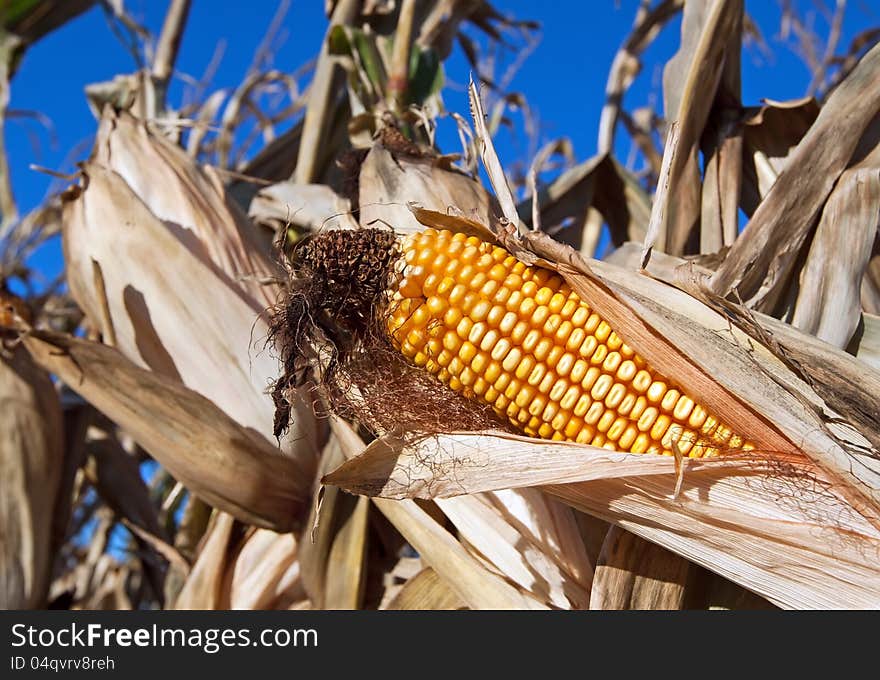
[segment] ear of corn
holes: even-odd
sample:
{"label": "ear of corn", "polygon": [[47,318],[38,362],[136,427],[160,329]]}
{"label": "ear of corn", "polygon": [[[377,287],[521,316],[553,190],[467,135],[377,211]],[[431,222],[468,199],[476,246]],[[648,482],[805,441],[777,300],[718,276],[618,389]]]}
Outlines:
{"label": "ear of corn", "polygon": [[403,270],[393,289],[386,327],[395,346],[413,363],[426,369],[455,391],[490,404],[496,412],[528,435],[558,440],[570,440],[619,451],[673,455],[675,446],[686,457],[716,456],[721,451],[753,447],[687,395],[686,391],[647,365],[557,274],[543,268],[526,266],[502,248],[459,233],[430,229],[407,238],[403,244]]}

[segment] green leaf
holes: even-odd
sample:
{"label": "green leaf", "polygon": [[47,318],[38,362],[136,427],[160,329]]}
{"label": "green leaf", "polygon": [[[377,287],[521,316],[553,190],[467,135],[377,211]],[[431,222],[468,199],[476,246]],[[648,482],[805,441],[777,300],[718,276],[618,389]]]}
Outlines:
{"label": "green leaf", "polygon": [[410,78],[408,88],[410,102],[417,104],[422,104],[430,97],[442,89],[444,82],[444,74],[441,61],[435,51],[430,48],[420,50],[414,46],[410,60]]}

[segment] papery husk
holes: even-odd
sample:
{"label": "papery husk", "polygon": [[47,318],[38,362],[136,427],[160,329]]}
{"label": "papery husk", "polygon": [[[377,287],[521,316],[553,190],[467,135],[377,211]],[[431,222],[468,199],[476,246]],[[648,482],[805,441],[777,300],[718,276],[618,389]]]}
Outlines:
{"label": "papery husk", "polygon": [[[229,205],[216,178],[203,172],[185,154],[124,115],[116,119],[108,110],[102,123],[93,158],[83,166],[84,186],[71,191],[64,207],[63,244],[71,293],[107,342],[140,365],[176,379],[205,396],[240,423],[273,442],[272,400],[266,392],[277,372],[277,362],[263,346],[268,333],[264,311],[276,291],[262,279],[276,271],[250,243],[244,219]],[[312,478],[320,435],[312,410],[301,402],[296,405],[291,431],[280,449],[291,457],[305,487]]]}
{"label": "papery husk", "polygon": [[[277,361],[263,346],[267,337],[266,308],[276,302],[278,271],[258,245],[253,226],[226,195],[217,174],[194,163],[183,151],[126,114],[115,115],[108,109],[104,114],[92,158],[83,168],[86,184],[65,205],[64,244],[71,291],[106,340],[135,362],[179,381],[208,398],[241,426],[241,431],[206,451],[203,440],[191,447],[156,447],[148,430],[141,430],[140,443],[201,498],[245,522],[281,531],[300,526],[321,437],[311,406],[295,400],[291,431],[278,448],[274,442],[273,405],[267,391],[277,372]],[[221,601],[202,592],[203,572],[195,569],[184,585],[180,601],[204,608],[218,607]],[[270,593],[241,597],[238,590],[223,597],[237,607],[268,606]],[[195,420],[180,426],[198,433],[210,406],[195,407]],[[118,422],[116,404],[104,405]],[[280,535],[274,538],[282,546],[291,538]]]}
{"label": "papery husk", "polygon": [[[605,154],[595,156],[567,170],[546,187],[539,188],[538,199],[542,228],[546,230],[559,226],[569,218],[574,224],[558,232],[557,238],[589,257],[594,257],[603,221],[608,225],[612,243],[620,244],[628,240],[644,239],[651,212],[651,200],[633,175],[611,156]],[[519,203],[518,210],[522,220],[531,225],[532,197]],[[601,219],[591,221],[591,211],[598,213]]]}
{"label": "papery husk", "polygon": [[[435,500],[438,506],[457,529],[460,539],[467,542],[474,552],[506,578],[542,601],[556,608],[573,609],[587,609],[589,602],[589,586],[593,571],[587,564],[585,579],[581,580],[564,568],[552,550],[511,521],[505,502],[509,503],[518,491],[509,491],[499,498],[492,499],[489,495],[480,494]],[[548,533],[553,533],[551,524],[547,529]],[[526,502],[532,499],[522,498]]]}
{"label": "papery husk", "polygon": [[855,355],[864,362],[869,364],[876,370],[880,371],[880,317],[863,312],[861,321],[862,325],[861,329],[857,331],[851,349]]}
{"label": "papery husk", "polygon": [[228,594],[224,594],[224,576],[232,541],[235,518],[225,512],[218,512],[215,516],[203,540],[203,544],[190,574],[173,603],[173,610],[201,610],[230,609]]}
{"label": "papery husk", "polygon": [[369,498],[362,496],[354,498],[343,494],[337,501],[335,522],[337,526],[333,540],[328,551],[326,577],[324,581],[324,607],[328,609],[341,610],[353,610],[361,608],[364,590],[365,576],[368,566],[366,562],[368,519],[370,504]]}
{"label": "papery husk", "polygon": [[454,610],[464,608],[464,603],[438,574],[432,568],[424,568],[405,583],[385,608],[389,610]]}
{"label": "papery husk", "polygon": [[691,563],[677,555],[618,527],[612,527],[607,534],[598,562],[591,592],[590,609],[621,610],[644,609],[678,610],[685,607],[685,594]]}
{"label": "papery husk", "polygon": [[790,155],[814,121],[819,111],[818,103],[811,96],[803,99],[784,101],[764,100],[763,106],[744,109],[741,121],[743,128],[743,176],[741,202],[744,211],[750,216],[770,190],[781,172],[785,169]]}
{"label": "papery husk", "polygon": [[360,226],[392,228],[398,233],[409,233],[423,228],[407,206],[414,201],[424,208],[442,213],[451,213],[484,224],[490,223],[498,210],[497,204],[479,183],[459,171],[438,166],[432,158],[417,158],[393,153],[378,144],[371,148],[360,168],[358,201]]}
{"label": "papery husk", "polygon": [[859,324],[861,316],[860,290],[863,277],[868,264],[880,221],[880,146],[877,146],[876,159],[844,171],[824,207],[808,254],[801,273],[799,290],[791,324],[804,331],[840,348],[848,346]]}
{"label": "papery husk", "polygon": [[880,44],[867,52],[859,63],[830,95],[812,125],[791,155],[786,166],[712,278],[711,290],[724,298],[734,291],[751,306],[762,311],[772,311],[788,288],[788,279],[802,246],[840,175],[852,161],[863,137],[880,109]]}
{"label": "papery husk", "polygon": [[576,507],[617,524],[709,568],[783,607],[872,607],[880,604],[880,577],[875,563],[880,554],[877,453],[871,442],[876,435],[861,418],[829,407],[829,386],[823,397],[769,350],[690,295],[647,277],[596,261],[586,262],[570,250],[541,235],[529,236],[527,246],[509,244],[520,258],[557,269],[574,289],[654,367],[687,387],[694,398],[756,443],[757,453],[711,460],[683,460],[681,493],[673,498],[679,475],[673,458],[614,453],[592,447],[497,434],[443,434],[405,443],[387,437],[373,443],[362,457],[349,462],[323,480],[355,492],[394,498],[434,498],[538,485]]}
{"label": "papery husk", "polygon": [[85,470],[87,478],[95,487],[100,496],[117,514],[145,532],[156,536],[163,540],[167,540],[160,526],[157,510],[150,497],[150,492],[141,476],[137,460],[126,452],[115,438],[93,428],[85,444],[86,461]]}
{"label": "papery husk", "polygon": [[[666,117],[680,125],[681,142],[669,169],[669,199],[667,214],[658,241],[662,250],[676,254],[684,252],[695,228],[699,226],[704,188],[701,182],[699,161],[700,139],[712,108],[724,87],[722,76],[734,64],[738,65],[743,8],[742,0],[715,2],[708,0],[692,0],[685,3],[681,30],[682,36],[680,49],[664,67],[664,109]],[[737,77],[737,91],[727,95],[739,98]]]}
{"label": "papery husk", "polygon": [[227,567],[229,608],[243,610],[286,608],[291,602],[298,602],[306,598],[302,585],[298,553],[299,541],[291,534],[280,534],[267,530],[259,529],[252,532],[238,552],[232,564]]}
{"label": "papery husk", "polygon": [[62,411],[57,394],[49,376],[34,363],[22,347],[8,353],[0,347],[0,487],[0,609],[35,609],[44,607],[47,599],[54,557],[53,546],[53,523],[64,458]]}
{"label": "papery husk", "polygon": [[278,276],[278,268],[269,259],[269,253],[262,249],[254,227],[235,202],[228,197],[218,174],[209,166],[199,166],[178,146],[162,135],[153,132],[147,124],[124,112],[116,113],[108,107],[104,110],[97,133],[93,155],[89,162],[99,165],[119,175],[151,212],[204,262],[215,267],[228,276],[262,308],[274,304],[276,292],[265,280]]}
{"label": "papery husk", "polygon": [[209,503],[255,525],[282,531],[290,530],[302,523],[308,485],[304,486],[294,461],[279,454],[276,448],[256,432],[237,423],[209,400],[172,379],[137,366],[114,349],[101,344],[53,332],[32,330],[22,336],[22,343],[40,366],[56,375],[131,435],[133,439],[188,488]]}
{"label": "papery husk", "polygon": [[297,184],[290,181],[285,181],[262,188],[256,194],[250,204],[248,214],[257,223],[271,228],[277,232],[281,232],[289,226],[294,226],[306,231],[319,231],[323,229],[357,229],[357,222],[352,215],[350,201],[338,195],[328,186],[321,184]]}
{"label": "papery husk", "polygon": [[[394,501],[374,497],[373,502],[379,510],[395,527],[418,553],[425,564],[431,567],[471,609],[544,609],[548,607],[483,566],[467,549],[413,500]],[[365,449],[362,440],[345,422],[333,419],[333,432],[348,459],[357,456]]]}

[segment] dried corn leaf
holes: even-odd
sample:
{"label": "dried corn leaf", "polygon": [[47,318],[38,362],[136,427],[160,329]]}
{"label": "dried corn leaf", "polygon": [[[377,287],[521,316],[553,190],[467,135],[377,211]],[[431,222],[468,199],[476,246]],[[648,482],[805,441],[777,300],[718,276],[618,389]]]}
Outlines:
{"label": "dried corn leaf", "polygon": [[562,568],[545,546],[531,540],[514,526],[504,515],[502,510],[481,496],[470,495],[447,499],[437,499],[436,503],[457,529],[460,537],[465,541],[483,558],[506,578],[532,594],[538,599],[557,608],[572,609],[586,609],[589,602],[588,584],[580,583]]}
{"label": "dried corn leaf", "polygon": [[406,582],[385,608],[389,610],[455,610],[465,608],[464,603],[455,593],[437,574],[432,568],[425,568]]}
{"label": "dried corn leaf", "polygon": [[[644,277],[600,262],[587,263],[546,238],[530,238],[532,247],[551,259],[546,264],[557,267],[573,288],[597,310],[646,360],[664,374],[676,376],[677,383],[687,385],[695,397],[726,422],[736,422],[742,430],[753,434],[758,447],[775,455],[793,452],[803,453],[840,483],[837,490],[858,505],[867,502],[868,507],[858,509],[873,517],[880,494],[880,477],[864,454],[878,455],[864,449],[867,437],[874,442],[878,425],[861,419],[852,422],[848,432],[841,424],[849,417],[848,409],[822,402],[835,390],[827,390],[819,397],[807,383],[757,340],[731,327],[730,322],[690,296]],[[841,368],[852,358],[827,346],[822,352],[836,357]],[[878,378],[868,369],[857,385],[870,384]],[[863,398],[870,398],[874,392],[866,391]]]}
{"label": "dried corn leaf", "polygon": [[366,558],[369,499],[363,496],[355,498],[345,495],[337,499],[334,518],[339,525],[327,554],[327,571],[324,583],[324,608],[338,610],[342,609],[351,610],[360,608],[363,591],[366,568]]}
{"label": "dried corn leaf", "polygon": [[[328,556],[333,542],[335,525],[334,520],[336,505],[341,491],[334,487],[319,486],[314,492],[309,517],[304,527],[308,533],[300,547],[299,560],[301,567],[303,585],[308,596],[315,608],[324,610],[325,584]],[[344,462],[345,458],[337,438],[331,437],[325,447],[319,463],[319,476]]]}
{"label": "dried corn leaf", "polygon": [[215,515],[214,520],[207,533],[197,559],[172,608],[178,610],[208,610],[229,608],[229,602],[223,595],[223,584],[225,567],[227,562],[235,519],[227,513],[221,512]]}
{"label": "dried corn leaf", "polygon": [[[758,336],[767,337],[779,346],[779,352],[806,377],[810,385],[838,411],[845,414],[868,439],[876,440],[876,413],[880,412],[878,372],[880,368],[880,322],[874,315],[862,314],[862,325],[848,350],[855,356],[839,351],[820,340],[804,333],[775,318],[756,312],[746,315],[733,309],[732,315],[747,327],[751,327]],[[692,289],[691,279],[695,276],[704,277],[711,273],[689,262],[667,255],[659,257],[655,254],[648,267],[649,274],[674,285],[682,285],[686,289]],[[615,264],[633,268],[638,266],[641,248],[636,244],[627,244],[610,258]],[[866,365],[872,370],[864,370]]]}
{"label": "dried corn leaf", "polygon": [[664,91],[666,116],[680,124],[680,139],[677,152],[671,162],[669,178],[670,188],[665,235],[665,251],[674,254],[683,253],[699,222],[701,210],[701,191],[699,163],[699,142],[715,99],[726,59],[739,59],[739,42],[738,38],[743,14],[743,0],[698,0],[685,3],[682,27],[682,42],[680,50],[670,61],[664,70]]}
{"label": "dried corn leaf", "polygon": [[649,609],[675,610],[684,608],[686,587],[691,564],[679,556],[618,527],[612,527],[606,537],[597,566],[591,594],[590,609],[615,610],[630,610]]}
{"label": "dried corn leaf", "polygon": [[350,202],[337,194],[328,186],[321,184],[307,184],[301,185],[287,180],[259,190],[251,202],[248,215],[259,224],[269,227],[279,233],[289,226],[294,226],[306,231],[318,231],[322,229],[357,229],[357,222],[352,215]]}
{"label": "dried corn leaf", "polygon": [[319,159],[322,153],[322,149],[331,133],[331,126],[338,122],[330,115],[339,83],[337,79],[337,60],[330,53],[329,47],[330,37],[335,26],[345,26],[353,23],[357,16],[360,4],[359,0],[339,0],[332,13],[331,24],[323,41],[308,96],[308,102],[305,114],[293,179],[298,183],[303,184],[315,182],[319,171]]}
{"label": "dried corn leaf", "polygon": [[746,214],[751,216],[772,187],[780,173],[785,169],[790,155],[818,116],[819,107],[814,98],[807,98],[782,102],[768,100],[760,107],[745,109],[741,122],[743,126],[743,182],[741,204]]}
{"label": "dried corn leaf", "polygon": [[214,506],[228,511],[244,521],[263,527],[286,530],[300,523],[307,492],[294,464],[261,436],[235,422],[207,399],[171,379],[138,367],[112,348],[65,335],[43,331],[33,331],[23,337],[23,343],[39,365],[59,377],[127,432],[175,477],[196,494]]}
{"label": "dried corn leaf", "polygon": [[516,529],[528,540],[540,546],[544,552],[560,564],[563,569],[585,588],[589,588],[593,571],[593,563],[589,558],[581,531],[572,509],[541,492],[533,489],[519,489],[489,492],[482,495],[483,499],[493,504]]}
{"label": "dried corn leaf", "polygon": [[0,609],[29,609],[45,607],[54,557],[52,549],[53,523],[65,451],[61,437],[63,424],[60,403],[49,376],[36,365],[21,347],[8,354],[0,348],[0,505]]}
{"label": "dried corn leaf", "polygon": [[861,284],[871,253],[880,220],[880,166],[871,168],[855,167],[844,172],[825,205],[802,272],[799,292],[792,320],[794,326],[840,348],[847,347],[860,322],[861,314],[860,294]]}
{"label": "dried corn leaf", "polygon": [[[634,177],[609,155],[598,155],[564,172],[548,186],[539,189],[538,196],[542,228],[546,231],[572,221],[571,225],[559,231],[556,238],[589,256],[593,256],[593,248],[587,245],[598,240],[589,238],[586,227],[590,207],[596,208],[609,226],[612,243],[619,245],[628,240],[644,240],[651,211],[651,201]],[[532,197],[518,204],[518,211],[525,224],[531,225]]]}
{"label": "dried corn leaf", "polygon": [[[94,161],[86,165],[87,186],[65,205],[64,241],[68,280],[74,297],[108,342],[114,345],[131,359],[164,374],[177,377],[211,397],[216,393],[218,405],[246,424],[271,434],[269,416],[258,414],[268,399],[243,400],[256,391],[243,385],[252,383],[246,367],[251,338],[250,328],[263,308],[240,291],[227,274],[205,262],[201,241],[191,238],[187,244],[172,230],[174,226],[157,217],[118,173]],[[226,344],[238,343],[237,361],[230,363]],[[265,385],[272,375],[265,364]],[[116,225],[111,239],[106,225]],[[180,332],[188,327],[194,332]]]}
{"label": "dried corn leaf", "polygon": [[273,608],[278,599],[282,597],[289,601],[298,601],[304,599],[305,595],[299,579],[298,542],[292,534],[279,534],[270,530],[258,529],[246,539],[229,570],[229,605],[231,609],[248,610]]}
{"label": "dried corn leaf", "polygon": [[765,311],[772,309],[785,289],[790,270],[823,205],[851,158],[864,132],[880,108],[880,44],[866,54],[859,64],[829,97],[812,126],[791,156],[787,166],[753,216],[740,238],[735,242],[722,265],[713,277],[711,284],[713,292],[725,297],[735,290],[751,306]]}
{"label": "dried corn leaf", "polygon": [[[390,521],[419,554],[423,562],[435,570],[438,574],[471,609],[546,609],[545,605],[511,585],[487,569],[466,550],[457,540],[412,500],[394,501],[374,497],[373,501],[382,514]],[[344,422],[334,420],[333,430],[348,458],[356,456],[363,450],[363,444],[359,436]]]}
{"label": "dried corn leaf", "polygon": [[873,367],[876,371],[880,371],[880,317],[865,313],[862,316],[863,327],[857,333],[853,340],[854,347],[851,348],[855,355],[860,359]]}
{"label": "dried corn leaf", "polygon": [[496,209],[494,202],[479,183],[460,172],[438,166],[431,159],[396,156],[380,145],[375,145],[369,152],[360,169],[359,182],[359,218],[361,226],[391,227],[398,233],[417,231],[423,228],[413,215],[408,204],[416,201],[422,208],[446,214],[453,210],[459,215],[484,224],[492,223]]}
{"label": "dried corn leaf", "polygon": [[[64,207],[64,247],[70,291],[107,341],[137,363],[179,380],[206,397],[241,424],[263,435],[268,442],[274,440],[273,405],[267,391],[277,372],[277,361],[259,346],[267,334],[263,303],[250,296],[233,275],[209,260],[200,240],[173,221],[163,220],[154,215],[119,174],[94,161],[84,167],[87,183]],[[319,434],[311,409],[301,403],[297,405],[292,430],[282,447],[294,460],[305,485],[311,479]],[[188,200],[208,202],[209,197],[191,192]],[[233,252],[234,238],[223,252]]]}
{"label": "dried corn leaf", "polygon": [[743,36],[743,8],[741,4],[733,24],[728,32],[721,78],[712,108],[702,136],[702,148],[704,160],[699,253],[714,253],[733,243],[738,234],[738,216],[742,179],[743,149],[743,135],[739,120],[742,111],[741,96],[741,51]]}
{"label": "dried corn leaf", "polygon": [[[552,484],[565,484],[616,477],[668,477],[674,474],[674,461],[668,457],[612,452],[604,449],[567,442],[560,443],[501,433],[462,433],[431,436],[415,444],[385,436],[368,445],[362,454],[350,460],[323,478],[323,482],[357,493],[376,497],[396,499],[414,498],[431,499],[453,498],[465,494]],[[688,481],[711,480],[722,470],[730,477],[760,475],[762,466],[751,461],[684,459],[683,464]],[[464,457],[464,452],[471,450],[472,456]]]}
{"label": "dried corn leaf", "polygon": [[494,146],[491,133],[487,127],[486,116],[484,112],[480,95],[472,78],[469,80],[468,91],[471,115],[474,125],[474,137],[480,157],[496,195],[500,208],[501,214],[514,229],[518,228],[519,220],[516,203]]}
{"label": "dried corn leaf", "polygon": [[253,226],[234,202],[227,197],[221,180],[211,167],[198,165],[178,146],[126,113],[115,114],[107,107],[102,117],[90,163],[99,165],[119,175],[150,211],[160,220],[206,264],[218,269],[235,282],[241,290],[262,307],[275,303],[275,291],[263,281],[278,275],[278,271],[258,245]]}
{"label": "dried corn leaf", "polygon": [[99,431],[92,431],[86,443],[86,474],[102,498],[118,514],[149,533],[161,535],[157,511],[150,497],[150,493],[141,476],[137,461],[124,450],[118,441]]}
{"label": "dried corn leaf", "polygon": [[754,460],[684,461],[683,485],[679,499],[672,498],[676,480],[674,460],[661,457],[614,453],[580,445],[539,441],[507,435],[442,434],[437,441],[425,440],[421,446],[400,451],[393,459],[367,460],[382,449],[373,445],[357,460],[358,468],[343,468],[324,480],[359,493],[381,494],[390,498],[443,496],[539,485],[578,508],[625,527],[747,587],[786,607],[877,607],[880,585],[874,564],[880,553],[880,531],[835,497],[833,490],[810,480],[807,469],[794,470],[783,460],[766,461]]}

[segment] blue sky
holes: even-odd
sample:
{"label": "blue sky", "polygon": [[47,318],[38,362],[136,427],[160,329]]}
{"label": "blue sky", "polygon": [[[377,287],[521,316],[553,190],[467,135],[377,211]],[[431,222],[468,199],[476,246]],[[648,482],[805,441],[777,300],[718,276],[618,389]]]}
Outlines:
{"label": "blue sky", "polygon": [[[32,163],[60,171],[71,171],[74,162],[86,158],[95,122],[83,96],[83,86],[135,70],[134,60],[109,29],[102,11],[97,7],[47,37],[28,51],[12,85],[11,110],[38,112],[52,122],[52,134],[32,119],[17,116],[8,122],[6,134],[14,191],[22,214],[38,205],[49,191],[60,189],[64,183],[28,168]],[[495,0],[500,12],[543,23],[541,42],[513,79],[510,89],[524,93],[540,121],[543,141],[562,136],[570,137],[578,161],[594,154],[607,71],[617,49],[630,27],[639,0],[558,0],[536,3],[532,0]],[[197,78],[203,74],[219,40],[225,40],[223,59],[213,81],[213,89],[238,85],[278,5],[274,0],[254,0],[245,4],[228,0],[195,0],[177,65],[179,70]],[[779,7],[775,0],[746,0],[747,10],[761,27],[773,53],[770,59],[754,50],[743,53],[743,101],[755,105],[764,97],[780,100],[802,96],[811,77],[802,62],[778,41]],[[292,0],[275,54],[274,67],[291,72],[317,53],[326,27],[324,0]],[[640,104],[659,97],[661,66],[677,49],[680,23],[676,22],[665,30],[646,55],[649,66],[627,96],[627,104]],[[446,64],[447,90],[443,95],[447,108],[467,116],[465,88],[470,67],[458,50]],[[880,23],[880,0],[857,0],[850,3],[843,29],[843,45],[864,28]],[[159,32],[167,3],[156,0],[126,0],[129,11],[155,33]],[[502,134],[497,145],[503,162],[524,158],[525,144]],[[57,243],[44,249],[33,262],[50,276],[61,266]],[[178,103],[185,82],[176,78],[169,101]],[[816,18],[820,32],[828,30],[823,19]],[[454,140],[451,130],[439,141]],[[805,6],[814,7],[812,0],[799,0]],[[627,146],[618,149],[625,159]]]}

